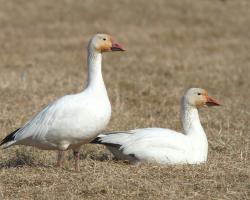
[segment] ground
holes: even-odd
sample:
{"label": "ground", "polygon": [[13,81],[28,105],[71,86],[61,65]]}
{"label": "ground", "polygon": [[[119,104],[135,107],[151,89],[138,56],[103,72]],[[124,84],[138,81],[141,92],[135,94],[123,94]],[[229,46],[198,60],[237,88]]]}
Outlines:
{"label": "ground", "polygon": [[179,118],[179,103],[181,97],[189,87],[201,87],[207,89],[210,95],[222,102],[222,107],[207,108],[200,110],[200,117],[209,141],[208,163],[197,166],[188,165],[174,166],[164,166],[156,164],[145,164],[138,166],[132,166],[125,162],[114,161],[105,147],[98,145],[84,145],[81,150],[81,169],[79,173],[74,172],[72,152],[69,152],[64,169],[54,167],[56,152],[39,150],[34,148],[17,146],[4,150],[0,150],[0,199],[207,199],[250,199],[250,108],[249,104],[250,92],[250,2],[246,0],[156,0],[152,1],[114,0],[90,0],[80,1],[66,0],[62,1],[0,0],[0,139],[4,138],[10,132],[21,126],[44,106],[57,98],[66,94],[79,92],[83,89],[86,78],[86,48],[89,37],[98,32],[107,32],[126,48],[126,52],[105,53],[103,63],[103,73],[112,106],[112,119],[105,131],[130,129],[140,127],[166,127],[180,131],[182,130]]}

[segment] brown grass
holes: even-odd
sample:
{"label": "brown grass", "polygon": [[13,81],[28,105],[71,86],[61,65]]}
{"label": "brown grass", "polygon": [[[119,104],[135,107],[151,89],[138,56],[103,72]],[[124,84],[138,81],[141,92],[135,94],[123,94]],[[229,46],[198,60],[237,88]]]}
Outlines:
{"label": "brown grass", "polygon": [[209,140],[209,158],[207,164],[196,166],[163,166],[155,164],[147,164],[137,167],[110,159],[110,155],[103,146],[86,145],[82,147],[81,172],[76,174],[73,170],[72,157],[70,153],[64,169],[58,169],[54,167],[56,152],[42,151],[28,147],[14,147],[0,151],[0,199],[207,199],[250,199],[250,146],[250,108],[249,104],[250,92],[250,6],[249,0],[159,0],[149,1],[115,0],[55,1],[1,0],[0,15],[0,126],[1,138],[22,124],[49,102],[65,94],[81,91],[86,77],[86,45],[89,38],[96,32],[108,32],[128,50],[123,53],[105,54],[103,72],[113,108],[112,120],[106,130],[123,130],[139,127],[157,126],[181,130],[178,116],[180,97],[188,87],[203,87],[223,103],[223,107],[200,110],[201,118]]}

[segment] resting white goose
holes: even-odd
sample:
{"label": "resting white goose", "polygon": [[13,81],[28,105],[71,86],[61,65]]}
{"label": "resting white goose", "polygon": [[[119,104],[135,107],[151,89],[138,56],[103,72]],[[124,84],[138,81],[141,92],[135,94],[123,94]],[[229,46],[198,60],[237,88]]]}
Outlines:
{"label": "resting white goose", "polygon": [[118,159],[130,161],[132,163],[139,163],[144,161],[161,163],[162,164],[198,164],[206,161],[208,152],[208,144],[206,135],[200,122],[197,108],[204,106],[216,106],[220,105],[218,101],[208,96],[208,94],[204,89],[196,88],[191,88],[186,93],[182,99],[181,106],[181,119],[184,131],[184,134],[169,129],[157,128],[144,128],[126,131],[124,132],[114,132],[107,135],[102,134],[97,137],[92,143],[104,144],[114,155]]}
{"label": "resting white goose", "polygon": [[62,167],[63,159],[64,150],[72,149],[74,153],[76,171],[79,171],[79,150],[81,145],[89,142],[92,140],[105,128],[109,121],[111,116],[111,107],[103,79],[101,70],[102,60],[102,53],[112,51],[121,51],[125,50],[119,44],[114,42],[110,36],[106,34],[96,34],[90,41],[88,47],[88,55],[87,59],[88,63],[88,78],[86,88],[81,92],[77,94],[66,95],[51,103],[23,126],[10,134],[2,140],[1,145],[5,148],[15,145],[26,145],[38,147],[38,148],[48,150],[59,150],[57,165]]}

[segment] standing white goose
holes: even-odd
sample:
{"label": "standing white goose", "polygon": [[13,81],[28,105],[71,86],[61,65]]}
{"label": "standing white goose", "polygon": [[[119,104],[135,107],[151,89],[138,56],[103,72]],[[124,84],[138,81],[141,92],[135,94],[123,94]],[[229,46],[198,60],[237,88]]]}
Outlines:
{"label": "standing white goose", "polygon": [[193,164],[198,164],[206,161],[208,152],[208,144],[206,135],[200,122],[197,108],[204,106],[216,106],[221,105],[215,100],[207,95],[209,94],[204,89],[196,88],[191,88],[186,93],[182,99],[181,106],[181,119],[184,131],[184,134],[169,129],[157,128],[145,128],[132,130],[124,132],[114,132],[107,135],[100,134],[92,143],[105,144],[117,159],[128,160],[133,163],[136,163],[144,161],[156,162],[164,164],[182,164],[186,163]]}
{"label": "standing white goose", "polygon": [[95,138],[99,132],[103,130],[109,122],[111,115],[111,107],[103,79],[101,70],[102,60],[102,53],[110,51],[122,51],[124,50],[119,44],[115,43],[109,35],[105,34],[96,34],[90,41],[88,47],[88,78],[86,88],[81,92],[77,94],[66,95],[51,103],[29,121],[22,127],[16,130],[3,139],[0,144],[5,148],[15,145],[26,145],[38,147],[38,148],[48,150],[59,150],[57,165],[61,166],[63,161],[63,155],[65,150],[72,149],[74,153],[75,163],[75,169],[79,172],[79,150],[81,145],[89,142]]}

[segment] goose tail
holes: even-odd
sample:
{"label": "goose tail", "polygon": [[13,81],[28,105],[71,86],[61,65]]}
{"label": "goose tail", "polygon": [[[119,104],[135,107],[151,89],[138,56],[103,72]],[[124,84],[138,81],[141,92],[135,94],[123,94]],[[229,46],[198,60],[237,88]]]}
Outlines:
{"label": "goose tail", "polygon": [[16,143],[15,136],[17,132],[18,132],[20,128],[17,129],[8,135],[0,142],[0,147],[1,145],[3,149],[7,148],[15,143]]}

